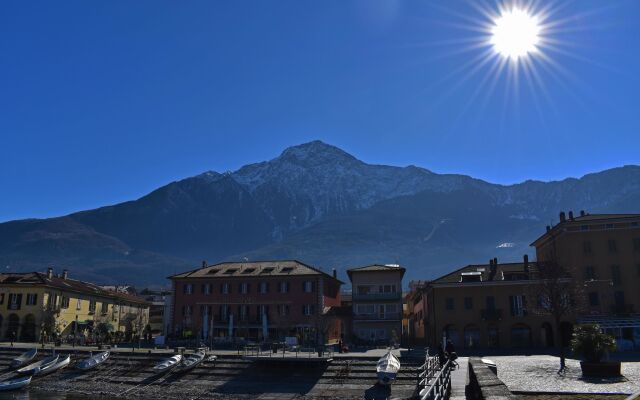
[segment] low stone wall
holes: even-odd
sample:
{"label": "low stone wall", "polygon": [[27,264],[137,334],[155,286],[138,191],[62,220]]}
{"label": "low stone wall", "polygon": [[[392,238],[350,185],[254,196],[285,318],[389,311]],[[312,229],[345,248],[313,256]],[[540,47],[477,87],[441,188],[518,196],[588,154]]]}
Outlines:
{"label": "low stone wall", "polygon": [[470,356],[468,364],[469,383],[466,389],[467,399],[503,400],[510,399],[519,399],[520,397],[511,393],[507,386],[491,371],[487,365],[482,362],[480,358]]}

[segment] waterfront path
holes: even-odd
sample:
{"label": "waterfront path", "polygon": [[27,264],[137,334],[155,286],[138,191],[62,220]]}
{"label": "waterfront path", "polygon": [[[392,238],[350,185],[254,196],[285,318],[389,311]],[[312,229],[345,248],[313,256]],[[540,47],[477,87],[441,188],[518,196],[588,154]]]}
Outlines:
{"label": "waterfront path", "polygon": [[456,360],[459,364],[459,368],[452,370],[451,375],[451,383],[452,387],[450,400],[463,400],[466,398],[465,389],[468,382],[468,357],[461,357]]}

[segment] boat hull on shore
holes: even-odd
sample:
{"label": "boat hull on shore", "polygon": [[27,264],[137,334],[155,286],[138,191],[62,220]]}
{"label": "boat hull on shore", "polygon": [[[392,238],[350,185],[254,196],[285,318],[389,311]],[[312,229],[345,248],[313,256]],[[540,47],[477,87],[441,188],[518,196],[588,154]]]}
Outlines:
{"label": "boat hull on shore", "polygon": [[20,377],[0,382],[0,391],[6,391],[17,390],[22,388],[30,384],[32,378],[30,375],[25,377]]}
{"label": "boat hull on shore", "polygon": [[24,353],[18,357],[17,357],[11,361],[10,366],[11,369],[16,369],[21,367],[25,365],[33,360],[37,354],[37,348],[34,348]]}

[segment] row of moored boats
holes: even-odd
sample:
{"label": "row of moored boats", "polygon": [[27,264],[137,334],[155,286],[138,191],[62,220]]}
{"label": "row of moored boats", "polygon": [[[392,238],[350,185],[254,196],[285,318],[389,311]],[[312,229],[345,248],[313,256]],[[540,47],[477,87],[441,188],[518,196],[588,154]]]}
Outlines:
{"label": "row of moored boats", "polygon": [[[30,384],[33,377],[45,376],[68,366],[71,361],[71,355],[56,355],[55,353],[36,362],[32,362],[38,353],[37,349],[33,349],[26,352],[13,360],[10,364],[10,368],[16,371],[18,376],[4,381],[0,381],[0,391],[5,391],[19,389],[24,387]],[[153,369],[155,373],[159,374],[170,373],[184,373],[191,370],[204,361],[206,354],[204,350],[200,350],[195,353],[190,355],[175,355],[157,364]],[[82,371],[87,371],[95,368],[106,361],[110,355],[110,351],[104,351],[82,360],[74,367]]]}

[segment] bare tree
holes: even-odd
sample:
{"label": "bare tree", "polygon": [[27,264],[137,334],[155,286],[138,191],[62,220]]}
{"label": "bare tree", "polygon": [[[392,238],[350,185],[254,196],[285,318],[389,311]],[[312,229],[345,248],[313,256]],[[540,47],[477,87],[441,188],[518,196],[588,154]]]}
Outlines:
{"label": "bare tree", "polygon": [[554,261],[548,261],[546,262],[538,262],[537,267],[532,270],[532,277],[534,281],[529,287],[532,297],[535,301],[532,311],[540,315],[549,315],[554,319],[556,330],[556,346],[558,347],[560,356],[560,368],[558,373],[563,373],[565,370],[565,346],[563,346],[563,333],[561,328],[561,324],[564,319],[573,317],[584,308],[585,302],[585,297],[581,286],[572,276],[568,269]]}

